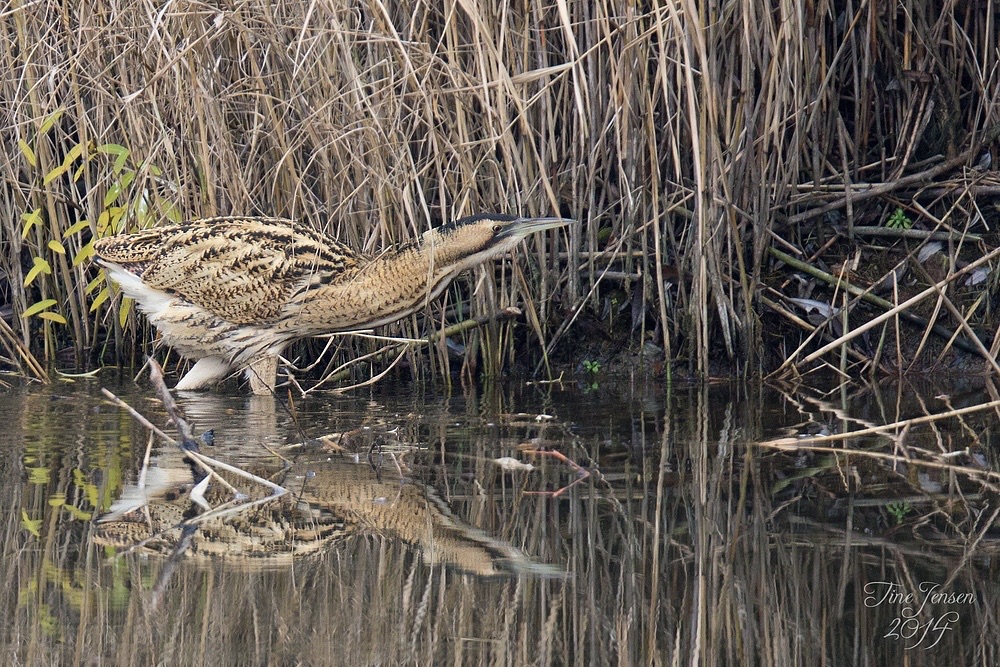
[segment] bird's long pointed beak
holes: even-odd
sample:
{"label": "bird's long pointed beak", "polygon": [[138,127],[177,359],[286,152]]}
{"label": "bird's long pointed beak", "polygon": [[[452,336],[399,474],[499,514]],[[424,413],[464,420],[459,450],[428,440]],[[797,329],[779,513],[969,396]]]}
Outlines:
{"label": "bird's long pointed beak", "polygon": [[572,224],[576,224],[577,220],[555,217],[525,217],[523,218],[517,218],[509,228],[509,233],[522,237],[538,232],[565,226]]}

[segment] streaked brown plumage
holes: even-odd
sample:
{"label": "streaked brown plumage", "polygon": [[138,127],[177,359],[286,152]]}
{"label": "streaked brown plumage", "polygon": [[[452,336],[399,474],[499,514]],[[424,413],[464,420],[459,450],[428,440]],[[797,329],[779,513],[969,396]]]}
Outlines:
{"label": "streaked brown plumage", "polygon": [[391,248],[375,256],[364,255],[305,225],[284,219],[255,217],[213,218],[102,239],[95,243],[96,260],[161,333],[164,342],[197,364],[177,383],[177,390],[197,389],[216,383],[236,369],[245,368],[256,393],[266,393],[273,388],[275,360],[289,342],[303,337],[380,326],[409,315],[437,296],[458,273],[506,252],[529,234],[569,224],[571,220],[556,218],[520,218],[492,213],[465,218],[424,233],[419,240]]}
{"label": "streaked brown plumage", "polygon": [[153,466],[150,478],[164,483],[162,488],[130,489],[95,526],[94,542],[127,550],[142,545],[143,549],[170,555],[180,539],[183,525],[200,526],[185,554],[196,561],[222,559],[249,564],[276,566],[320,552],[349,538],[369,535],[382,536],[410,544],[428,565],[442,563],[469,573],[488,576],[506,573],[560,574],[557,568],[533,562],[524,552],[487,534],[457,517],[433,488],[398,476],[391,468],[381,472],[323,452],[321,460],[304,462],[279,470],[254,470],[272,481],[286,486],[292,493],[251,508],[265,490],[248,486],[245,479],[229,478],[246,495],[248,508],[238,512],[228,491],[213,484],[206,497],[214,504],[234,508],[223,518],[210,518],[193,513],[189,490],[193,484],[189,468],[181,467],[172,455],[160,459],[159,466],[173,462],[177,467],[163,470]]}

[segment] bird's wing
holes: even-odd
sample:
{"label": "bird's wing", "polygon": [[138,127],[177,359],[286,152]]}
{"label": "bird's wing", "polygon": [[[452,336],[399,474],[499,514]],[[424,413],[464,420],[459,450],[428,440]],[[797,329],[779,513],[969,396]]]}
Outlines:
{"label": "bird's wing", "polygon": [[288,220],[264,218],[213,218],[184,224],[155,228],[134,234],[104,238],[94,245],[98,260],[116,263],[140,277],[147,286],[177,294],[235,324],[258,324],[272,321],[292,294],[309,284],[326,283],[359,266],[361,255],[319,232]]}

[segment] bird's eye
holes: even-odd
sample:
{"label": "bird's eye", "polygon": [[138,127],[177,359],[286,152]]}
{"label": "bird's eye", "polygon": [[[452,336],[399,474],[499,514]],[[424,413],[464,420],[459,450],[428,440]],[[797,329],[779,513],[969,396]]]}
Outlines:
{"label": "bird's eye", "polygon": [[498,233],[503,230],[503,226],[499,224],[495,224],[492,228],[493,233]]}

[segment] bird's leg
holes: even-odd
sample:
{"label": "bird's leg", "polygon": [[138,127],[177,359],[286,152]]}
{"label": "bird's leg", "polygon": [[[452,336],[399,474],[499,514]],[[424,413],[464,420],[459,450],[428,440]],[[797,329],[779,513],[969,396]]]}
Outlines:
{"label": "bird's leg", "polygon": [[219,357],[209,356],[198,360],[194,365],[180,380],[175,387],[175,390],[183,391],[200,389],[215,383],[226,377],[231,371],[231,364]]}
{"label": "bird's leg", "polygon": [[[380,434],[376,435],[367,453],[367,460],[370,466],[375,473],[377,481],[381,483],[381,469],[383,461],[383,449],[384,437]],[[377,464],[374,454],[377,448],[378,453]]]}
{"label": "bird's leg", "polygon": [[273,394],[276,382],[278,360],[277,356],[271,356],[270,355],[255,359],[246,368],[244,372],[250,384],[253,394],[258,395],[269,395]]}

